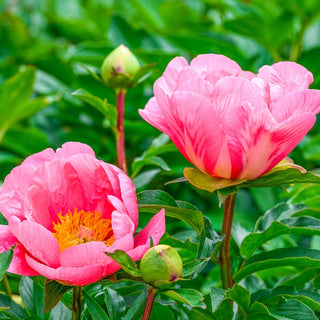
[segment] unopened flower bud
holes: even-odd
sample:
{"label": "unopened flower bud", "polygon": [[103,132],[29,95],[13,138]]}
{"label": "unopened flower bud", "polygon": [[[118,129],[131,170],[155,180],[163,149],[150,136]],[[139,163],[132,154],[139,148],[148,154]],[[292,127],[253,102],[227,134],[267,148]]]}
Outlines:
{"label": "unopened flower bud", "polygon": [[132,84],[131,81],[134,76],[140,68],[140,65],[137,59],[131,52],[127,47],[121,44],[121,45],[111,52],[105,59],[102,65],[102,74],[101,74],[103,82],[106,86],[109,86],[115,88],[128,88]]}
{"label": "unopened flower bud", "polygon": [[161,288],[166,287],[176,280],[182,277],[183,263],[180,256],[177,251],[173,248],[167,245],[159,245],[149,249],[145,254],[142,259],[140,264],[140,268],[141,274],[143,278],[146,282],[151,284],[156,287]]}

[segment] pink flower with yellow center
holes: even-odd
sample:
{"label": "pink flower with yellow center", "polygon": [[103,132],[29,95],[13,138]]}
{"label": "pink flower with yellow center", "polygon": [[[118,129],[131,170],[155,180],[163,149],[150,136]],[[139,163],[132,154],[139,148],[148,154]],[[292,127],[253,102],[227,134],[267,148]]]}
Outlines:
{"label": "pink flower with yellow center", "polygon": [[237,63],[222,55],[212,54],[203,54],[193,59],[190,64],[182,57],[174,58],[169,64],[161,77],[154,83],[154,94],[140,114],[145,120],[169,136],[183,155],[195,166],[204,173],[214,177],[238,179],[255,179],[271,169],[287,156],[313,126],[316,119],[315,115],[320,111],[320,91],[308,89],[313,80],[312,74],[302,66],[293,62],[280,62],[270,66],[263,66],[257,74],[243,71]]}
{"label": "pink flower with yellow center", "polygon": [[82,286],[99,280],[117,271],[121,267],[104,253],[118,250],[124,251],[134,260],[139,260],[150,247],[150,236],[157,245],[165,230],[164,210],[162,210],[151,219],[145,228],[134,237],[138,222],[138,208],[134,185],[128,176],[115,166],[96,159],[94,152],[89,146],[75,142],[68,142],[55,152],[50,148],[29,157],[19,166],[13,169],[0,188],[0,211],[8,221],[8,225],[0,225],[0,254],[15,245],[14,256],[8,271],[22,275],[40,275],[66,284]]}

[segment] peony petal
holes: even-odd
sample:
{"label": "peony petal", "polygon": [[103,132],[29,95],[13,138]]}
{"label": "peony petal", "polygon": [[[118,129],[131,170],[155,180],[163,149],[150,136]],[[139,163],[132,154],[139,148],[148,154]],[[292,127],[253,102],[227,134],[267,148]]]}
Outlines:
{"label": "peony petal", "polygon": [[91,147],[86,144],[85,144],[78,142],[67,142],[62,145],[62,147],[57,149],[56,152],[56,157],[68,159],[74,155],[83,154],[87,154],[92,156],[95,157],[95,154]]}
{"label": "peony petal", "polygon": [[14,235],[10,231],[9,227],[5,225],[0,225],[0,254],[8,250],[13,246],[15,246],[14,251],[14,255],[9,267],[8,272],[26,276],[30,276],[39,275],[36,271],[30,268],[25,259],[25,249]]}
{"label": "peony petal", "polygon": [[41,225],[27,220],[21,221],[15,217],[11,217],[9,221],[9,227],[11,232],[16,237],[26,250],[33,256],[49,266],[56,267],[60,265],[60,251],[59,246],[56,240],[53,236],[51,232]]}
{"label": "peony petal", "polygon": [[163,78],[167,84],[168,89],[172,92],[176,88],[176,84],[180,73],[185,67],[188,67],[188,63],[185,58],[181,57],[176,57],[170,61],[164,72],[162,76]]}
{"label": "peony petal", "polygon": [[112,224],[112,228],[115,240],[121,239],[123,237],[128,234],[133,235],[135,231],[136,227],[136,226],[132,221],[129,215],[125,212],[115,210],[112,214],[112,219],[111,217]]}
{"label": "peony petal", "polygon": [[26,165],[24,166],[19,166],[13,169],[9,175],[8,174],[0,188],[0,210],[4,217],[8,220],[10,216],[14,215],[22,219],[25,215],[23,205],[23,199],[24,195],[27,191],[30,186],[30,182],[33,175],[35,171],[35,168]]}
{"label": "peony petal", "polygon": [[172,113],[176,120],[176,126],[171,126],[169,132],[165,132],[172,140],[176,145],[182,154],[192,163],[197,167],[204,172],[208,172],[216,165],[218,153],[221,148],[223,140],[223,134],[220,128],[220,116],[215,111],[211,103],[206,99],[194,93],[178,91],[173,94],[171,103]]}
{"label": "peony petal", "polygon": [[162,210],[152,217],[147,226],[138,233],[134,239],[134,244],[135,248],[140,247],[138,246],[143,246],[150,241],[150,237],[152,237],[154,246],[158,244],[165,231],[165,211],[163,208]]}
{"label": "peony petal", "polygon": [[103,266],[98,265],[93,267],[93,265],[81,267],[59,267],[56,269],[40,263],[28,255],[26,255],[26,260],[29,265],[40,274],[49,279],[56,280],[63,282],[68,285],[83,286],[88,284],[93,283],[99,280],[104,276],[103,272],[104,270]]}
{"label": "peony petal", "polygon": [[[61,159],[56,159],[45,163],[35,172],[32,182],[34,186],[27,195],[26,204],[26,212],[31,213],[35,220],[40,222],[38,223],[45,223],[45,227],[52,232],[52,222],[57,223],[59,219],[57,215],[60,212],[65,213],[69,210],[73,211],[76,208],[82,209],[84,205],[84,197],[81,183],[77,172],[67,160]],[[46,198],[47,204],[43,201],[38,201],[42,197]],[[41,204],[45,206],[40,207]],[[44,217],[41,215],[47,215]]]}
{"label": "peony petal", "polygon": [[262,78],[267,81],[270,85],[270,96],[272,101],[276,101],[282,96],[290,92],[303,89],[307,89],[313,81],[313,77],[312,73],[302,66],[294,62],[286,61],[284,62],[279,62],[271,66],[264,66],[259,70],[258,77]]}
{"label": "peony petal", "polygon": [[247,160],[246,167],[239,178],[244,178],[253,179],[265,173],[270,170],[289,154],[303,138],[312,127],[316,119],[314,115],[306,113],[294,116],[287,121],[283,122],[275,129],[271,132],[262,131],[258,136],[256,142],[246,154]]}
{"label": "peony petal", "polygon": [[217,70],[232,70],[241,71],[241,69],[239,65],[234,61],[227,57],[223,55],[215,54],[202,54],[200,55],[199,55],[191,61],[190,66],[195,69],[199,72],[199,71],[205,74],[208,74],[217,72]]}
{"label": "peony petal", "polygon": [[274,117],[277,122],[281,122],[286,120],[295,115],[302,113],[308,113],[317,114],[320,110],[320,91],[316,90],[306,89],[308,90],[303,90],[292,92],[280,98],[276,103],[272,103],[270,109]]}

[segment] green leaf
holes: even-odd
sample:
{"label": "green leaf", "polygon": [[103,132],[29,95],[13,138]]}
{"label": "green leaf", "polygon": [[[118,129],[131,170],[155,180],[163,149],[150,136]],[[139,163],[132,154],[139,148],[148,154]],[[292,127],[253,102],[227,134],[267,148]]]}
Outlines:
{"label": "green leaf", "polygon": [[154,178],[161,170],[159,169],[150,169],[152,170],[147,170],[141,173],[134,178],[133,181],[136,189],[142,188],[143,187],[150,183]]}
{"label": "green leaf", "polygon": [[268,307],[263,304],[259,302],[255,301],[252,305],[250,311],[250,312],[247,317],[246,320],[280,320],[274,316],[271,315],[269,310]]}
{"label": "green leaf", "polygon": [[62,302],[59,302],[52,310],[50,314],[50,320],[67,320],[71,319],[72,314],[70,309],[65,306]]}
{"label": "green leaf", "polygon": [[143,65],[143,66],[139,68],[137,72],[131,80],[133,84],[138,84],[142,82],[146,79],[152,74],[152,70],[156,64],[157,63],[153,63],[151,64]]}
{"label": "green leaf", "polygon": [[44,292],[44,288],[38,283],[34,281],[29,277],[22,277],[20,283],[19,290],[23,303],[23,304],[30,313],[35,315],[37,314],[41,314],[43,308]]}
{"label": "green leaf", "polygon": [[182,203],[175,200],[167,193],[163,191],[159,190],[153,190],[151,191],[143,191],[137,195],[138,201],[139,209],[144,210],[155,213],[160,211],[161,209],[165,209],[166,216],[178,219],[183,221],[187,223],[199,233],[201,233],[201,231],[204,227],[203,214],[199,211],[191,209],[186,209],[184,204],[182,208]]}
{"label": "green leaf", "polygon": [[80,64],[80,66],[84,68],[93,78],[100,82],[102,82],[102,80],[100,76],[88,67],[86,65]]}
{"label": "green leaf", "polygon": [[126,314],[124,318],[124,320],[129,320],[140,319],[140,318],[143,313],[145,306],[148,293],[148,287],[146,287],[139,296],[134,302]]}
{"label": "green leaf", "polygon": [[9,267],[13,257],[13,250],[12,248],[2,253],[0,253],[0,282],[3,278],[3,276]]}
{"label": "green leaf", "polygon": [[183,278],[190,277],[191,275],[191,279],[194,279],[207,265],[210,260],[210,256],[209,258],[203,259],[199,259],[190,261],[186,263],[184,263],[183,268]]}
{"label": "green leaf", "polygon": [[229,289],[225,294],[226,299],[229,299],[237,303],[239,307],[243,310],[244,313],[249,313],[250,307],[250,302],[251,296],[249,291],[241,286],[237,284],[235,284],[232,289]]}
{"label": "green leaf", "polygon": [[14,318],[15,319],[22,319],[27,316],[27,315],[26,311],[22,308],[22,306],[12,300],[6,295],[0,293],[0,308],[5,308],[5,312],[8,314],[12,315]]}
{"label": "green leaf", "polygon": [[59,301],[61,300],[65,293],[73,288],[72,286],[68,286],[60,284],[60,283],[53,280],[48,280],[45,284],[44,291],[45,289],[44,302],[44,307],[42,312],[45,313],[49,311],[58,304]]}
{"label": "green leaf", "polygon": [[222,241],[224,237],[216,233],[213,228],[212,224],[209,218],[205,216],[203,216],[204,220],[204,227],[201,231],[200,239],[198,249],[197,256],[198,260],[199,258],[203,258],[212,257],[213,254],[216,250],[218,246]]}
{"label": "green leaf", "polygon": [[[204,190],[211,192],[222,189],[233,187],[241,188],[260,187],[267,187],[288,185],[298,183],[320,183],[320,175],[311,172],[307,172],[302,168],[294,165],[280,164],[264,175],[254,180],[238,180],[212,177],[203,173],[195,168],[185,168],[184,173],[185,178],[193,185],[198,188]],[[230,192],[235,192],[232,188]]]}
{"label": "green leaf", "polygon": [[211,192],[222,189],[227,188],[234,186],[239,185],[245,182],[247,180],[240,180],[220,178],[215,178],[205,174],[195,168],[185,168],[184,171],[184,175],[187,180],[194,186],[200,189],[205,190]]}
{"label": "green leaf", "polygon": [[121,320],[123,316],[126,309],[126,305],[125,301],[121,295],[116,291],[111,289],[112,288],[107,288],[105,295],[105,301],[110,319],[111,320]]}
{"label": "green leaf", "polygon": [[281,302],[279,304],[270,306],[269,311],[270,309],[270,314],[275,316],[277,319],[284,320],[307,320],[305,319],[312,320],[318,320],[317,316],[314,313],[310,308],[298,300],[292,299],[287,300],[283,298]]}
{"label": "green leaf", "polygon": [[134,277],[141,277],[140,271],[137,266],[135,262],[123,251],[119,250],[116,250],[112,253],[105,253],[119,264],[123,270],[129,274]]}
{"label": "green leaf", "polygon": [[225,291],[224,289],[212,287],[210,290],[211,305],[212,311],[213,312],[215,312],[221,305],[225,299]]}
{"label": "green leaf", "polygon": [[176,301],[186,304],[192,307],[193,308],[195,307],[206,308],[206,306],[203,301],[204,299],[203,295],[198,291],[194,289],[176,289],[174,290],[162,291],[162,293]]}
{"label": "green leaf", "polygon": [[281,286],[274,289],[266,289],[260,290],[256,292],[252,295],[252,301],[258,301],[267,305],[273,305],[279,302],[282,298],[289,299],[293,299],[297,300],[301,302],[310,308],[315,311],[320,312],[320,294],[314,291],[310,291],[306,290],[297,291],[292,287],[285,286]]}
{"label": "green leaf", "polygon": [[0,127],[0,142],[4,135],[11,125],[25,118],[30,116],[41,109],[54,100],[46,97],[37,98],[30,101],[29,100],[31,96],[35,75],[35,68],[27,67],[10,78],[0,85],[0,116],[1,120]]}
{"label": "green leaf", "polygon": [[83,292],[83,296],[87,307],[93,319],[98,320],[109,320],[109,318],[104,310],[98,303],[98,302],[87,293],[84,290]]}
{"label": "green leaf", "polygon": [[307,268],[305,267],[320,267],[320,251],[306,248],[298,247],[291,247],[293,248],[278,249],[256,255],[252,257],[246,262],[244,266],[235,276],[235,280],[237,283],[249,275],[255,272],[267,269],[286,266]]}
{"label": "green leaf", "polygon": [[83,89],[79,89],[75,91],[70,94],[72,95],[87,103],[95,108],[99,111],[107,118],[110,123],[112,129],[116,135],[118,134],[117,129],[117,112],[116,108],[112,105],[107,103],[107,101],[103,100],[98,97],[91,94],[85,90]]}

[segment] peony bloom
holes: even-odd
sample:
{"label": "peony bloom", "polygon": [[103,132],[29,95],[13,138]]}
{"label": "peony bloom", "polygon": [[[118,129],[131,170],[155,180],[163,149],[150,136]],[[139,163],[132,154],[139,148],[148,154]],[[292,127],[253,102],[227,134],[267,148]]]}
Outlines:
{"label": "peony bloom", "polygon": [[257,74],[241,70],[237,63],[222,55],[212,54],[198,55],[189,65],[183,57],[177,57],[171,61],[162,76],[154,83],[154,94],[140,114],[145,120],[169,136],[183,155],[195,166],[203,172],[214,177],[238,179],[255,179],[271,169],[290,153],[312,127],[316,119],[315,115],[320,111],[320,91],[308,89],[313,80],[312,74],[302,66],[293,62],[280,62],[273,65],[262,67]]}
{"label": "peony bloom", "polygon": [[22,275],[40,275],[66,284],[82,286],[97,281],[121,268],[104,252],[113,252],[117,249],[125,251],[133,260],[140,259],[150,247],[150,236],[157,245],[165,230],[164,210],[162,210],[151,219],[145,228],[133,238],[138,222],[138,209],[134,185],[128,176],[117,167],[96,159],[93,151],[89,146],[74,142],[68,142],[55,152],[51,149],[47,149],[28,158],[8,175],[0,189],[0,210],[8,222],[8,226],[0,225],[0,253],[15,245],[14,256],[8,271]]}

